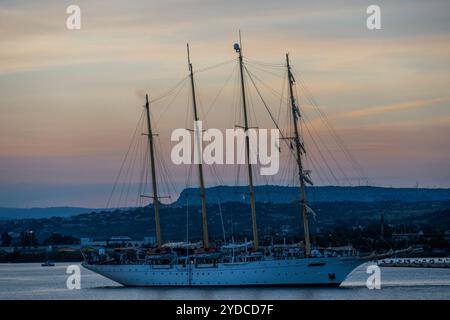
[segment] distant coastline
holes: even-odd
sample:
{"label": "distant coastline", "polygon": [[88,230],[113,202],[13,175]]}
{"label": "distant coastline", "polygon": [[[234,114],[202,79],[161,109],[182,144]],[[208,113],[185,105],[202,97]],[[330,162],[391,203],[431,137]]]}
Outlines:
{"label": "distant coastline", "polygon": [[[363,202],[398,201],[412,202],[423,201],[443,201],[450,200],[450,188],[397,188],[385,187],[363,186],[344,187],[338,186],[309,186],[305,188],[308,202],[344,202],[348,201]],[[259,185],[255,187],[255,198],[256,202],[288,203],[298,200],[298,187],[270,185]],[[207,202],[215,205],[218,201],[223,202],[240,202],[247,203],[249,198],[245,196],[248,192],[247,186],[214,186],[206,189]],[[192,204],[200,204],[197,188],[186,188],[181,193],[175,204],[179,205]]]}
{"label": "distant coastline", "polygon": [[[450,200],[450,188],[401,188],[383,187],[363,186],[349,187],[327,186],[314,186],[305,188],[309,202],[346,202],[350,201],[363,202],[392,201],[418,202],[429,201],[445,201]],[[0,207],[0,220],[60,217],[68,217],[80,214],[107,211],[112,209],[60,206],[57,207],[18,208],[10,207]],[[270,185],[259,185],[255,187],[256,202],[289,203],[298,200],[298,189],[294,187]],[[215,186],[206,188],[207,202],[211,204],[230,202],[248,203],[248,197],[246,197],[248,190],[247,186]],[[187,202],[191,205],[199,205],[200,201],[197,188],[186,188],[181,192],[179,197],[171,205],[184,206]]]}

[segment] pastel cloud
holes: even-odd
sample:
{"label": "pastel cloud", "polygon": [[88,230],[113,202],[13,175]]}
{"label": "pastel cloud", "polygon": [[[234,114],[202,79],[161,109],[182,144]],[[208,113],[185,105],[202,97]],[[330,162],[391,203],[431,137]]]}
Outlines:
{"label": "pastel cloud", "polygon": [[353,118],[370,116],[372,115],[393,112],[401,111],[411,109],[421,108],[428,107],[438,104],[449,102],[450,98],[436,98],[424,100],[409,101],[405,102],[396,103],[385,105],[356,110],[343,115],[341,116],[348,116]]}

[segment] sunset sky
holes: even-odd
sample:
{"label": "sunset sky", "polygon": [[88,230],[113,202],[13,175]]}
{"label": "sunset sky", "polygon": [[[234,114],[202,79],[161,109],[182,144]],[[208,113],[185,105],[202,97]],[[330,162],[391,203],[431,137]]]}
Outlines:
{"label": "sunset sky", "polygon": [[[341,137],[362,166],[374,185],[398,187],[450,187],[450,1],[319,1],[265,1],[261,0],[191,1],[94,1],[42,1],[0,0],[0,207],[65,206],[104,207],[132,134],[142,111],[143,92],[148,92],[152,98],[159,96],[187,75],[186,42],[190,42],[192,59],[196,70],[236,58],[232,46],[240,29],[243,35],[244,56],[269,63],[283,63],[286,52]],[[187,95],[181,95],[185,105],[173,107],[163,115],[163,103],[154,105],[154,114],[165,121],[157,123],[162,144],[170,151],[169,130],[184,126]],[[230,64],[211,73],[199,73],[197,84],[206,109],[234,65]],[[228,116],[233,90],[228,87],[214,109],[211,124],[218,127],[230,125],[219,120]],[[377,3],[381,8],[382,30],[367,30],[366,25],[366,7]],[[67,30],[66,7],[75,3],[81,7],[81,30]]]}

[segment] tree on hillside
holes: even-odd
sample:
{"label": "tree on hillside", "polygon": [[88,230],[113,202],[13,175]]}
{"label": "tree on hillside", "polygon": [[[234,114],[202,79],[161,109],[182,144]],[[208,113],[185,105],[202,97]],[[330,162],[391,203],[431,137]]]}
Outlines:
{"label": "tree on hillside", "polygon": [[44,244],[47,245],[64,245],[77,244],[79,243],[79,239],[76,238],[71,236],[65,236],[57,233],[53,233],[50,237],[45,240],[44,239]]}
{"label": "tree on hillside", "polygon": [[2,233],[1,238],[1,245],[5,247],[9,247],[10,246],[12,241],[12,238],[6,231]]}

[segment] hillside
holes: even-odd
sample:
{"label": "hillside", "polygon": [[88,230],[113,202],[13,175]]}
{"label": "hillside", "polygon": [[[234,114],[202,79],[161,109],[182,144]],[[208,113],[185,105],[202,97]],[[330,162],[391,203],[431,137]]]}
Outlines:
{"label": "hillside", "polygon": [[[368,186],[355,187],[318,186],[320,187],[307,187],[306,190],[307,199],[311,202],[330,202],[353,201],[371,202],[390,201],[420,202],[427,201],[445,201],[450,200],[450,189],[397,188],[377,187],[366,187]],[[287,203],[298,200],[299,193],[298,188],[293,187],[265,185],[267,186],[255,186],[255,198],[257,202]],[[245,186],[218,186],[207,188],[206,192],[207,201],[212,204],[219,202],[241,202],[248,203],[248,188]],[[199,192],[197,188],[186,188],[181,194],[176,203],[177,205],[194,204],[200,204]]]}
{"label": "hillside", "polygon": [[[387,202],[391,201],[416,202],[450,201],[450,189],[393,188],[379,187],[347,187],[322,186],[318,187],[306,187],[307,200],[311,203],[344,202]],[[4,208],[0,207],[0,220],[17,219],[34,219],[56,217],[68,217],[79,214],[86,213],[105,211],[104,209],[96,209],[77,207],[24,208]],[[298,189],[294,187],[276,186],[267,186],[255,186],[255,195],[256,201],[261,203],[288,204],[298,200]],[[207,202],[211,205],[217,205],[218,202],[223,203],[229,202],[249,204],[248,189],[246,186],[217,186],[206,189]],[[195,188],[188,188],[182,191],[178,199],[172,204],[173,206],[200,205],[199,189]]]}
{"label": "hillside", "polygon": [[73,215],[92,212],[99,211],[98,209],[75,207],[60,207],[38,208],[10,208],[0,207],[0,220],[15,219],[30,219],[34,218],[37,219],[41,218],[58,217],[68,217]]}
{"label": "hillside", "polygon": [[[379,222],[382,213],[387,224],[400,225],[433,225],[445,231],[450,229],[449,211],[450,207],[450,201],[444,202],[317,202],[311,205],[317,214],[316,219],[311,218],[311,229],[312,233],[321,232],[326,232],[340,226],[347,228],[356,228]],[[154,235],[155,231],[154,215],[152,207],[118,211],[81,214],[65,218],[58,217],[38,219],[28,219],[4,221],[0,221],[0,234],[4,232],[12,232],[19,233],[26,230],[34,230],[38,239],[45,239],[55,232],[80,238],[85,237],[100,239],[106,239],[112,236],[130,236],[136,239],[141,239],[145,236]],[[250,208],[249,204],[228,202],[221,205],[220,211],[218,205],[208,205],[208,222],[211,239],[223,239],[223,234],[221,219],[222,214],[226,236],[230,235],[251,237]],[[298,204],[293,203],[285,204],[257,203],[258,223],[261,235],[283,234],[288,235],[298,235],[302,233],[302,221]],[[188,231],[190,240],[201,238],[201,206],[176,206],[172,205],[161,207],[161,218],[162,234],[165,240],[184,240]]]}

